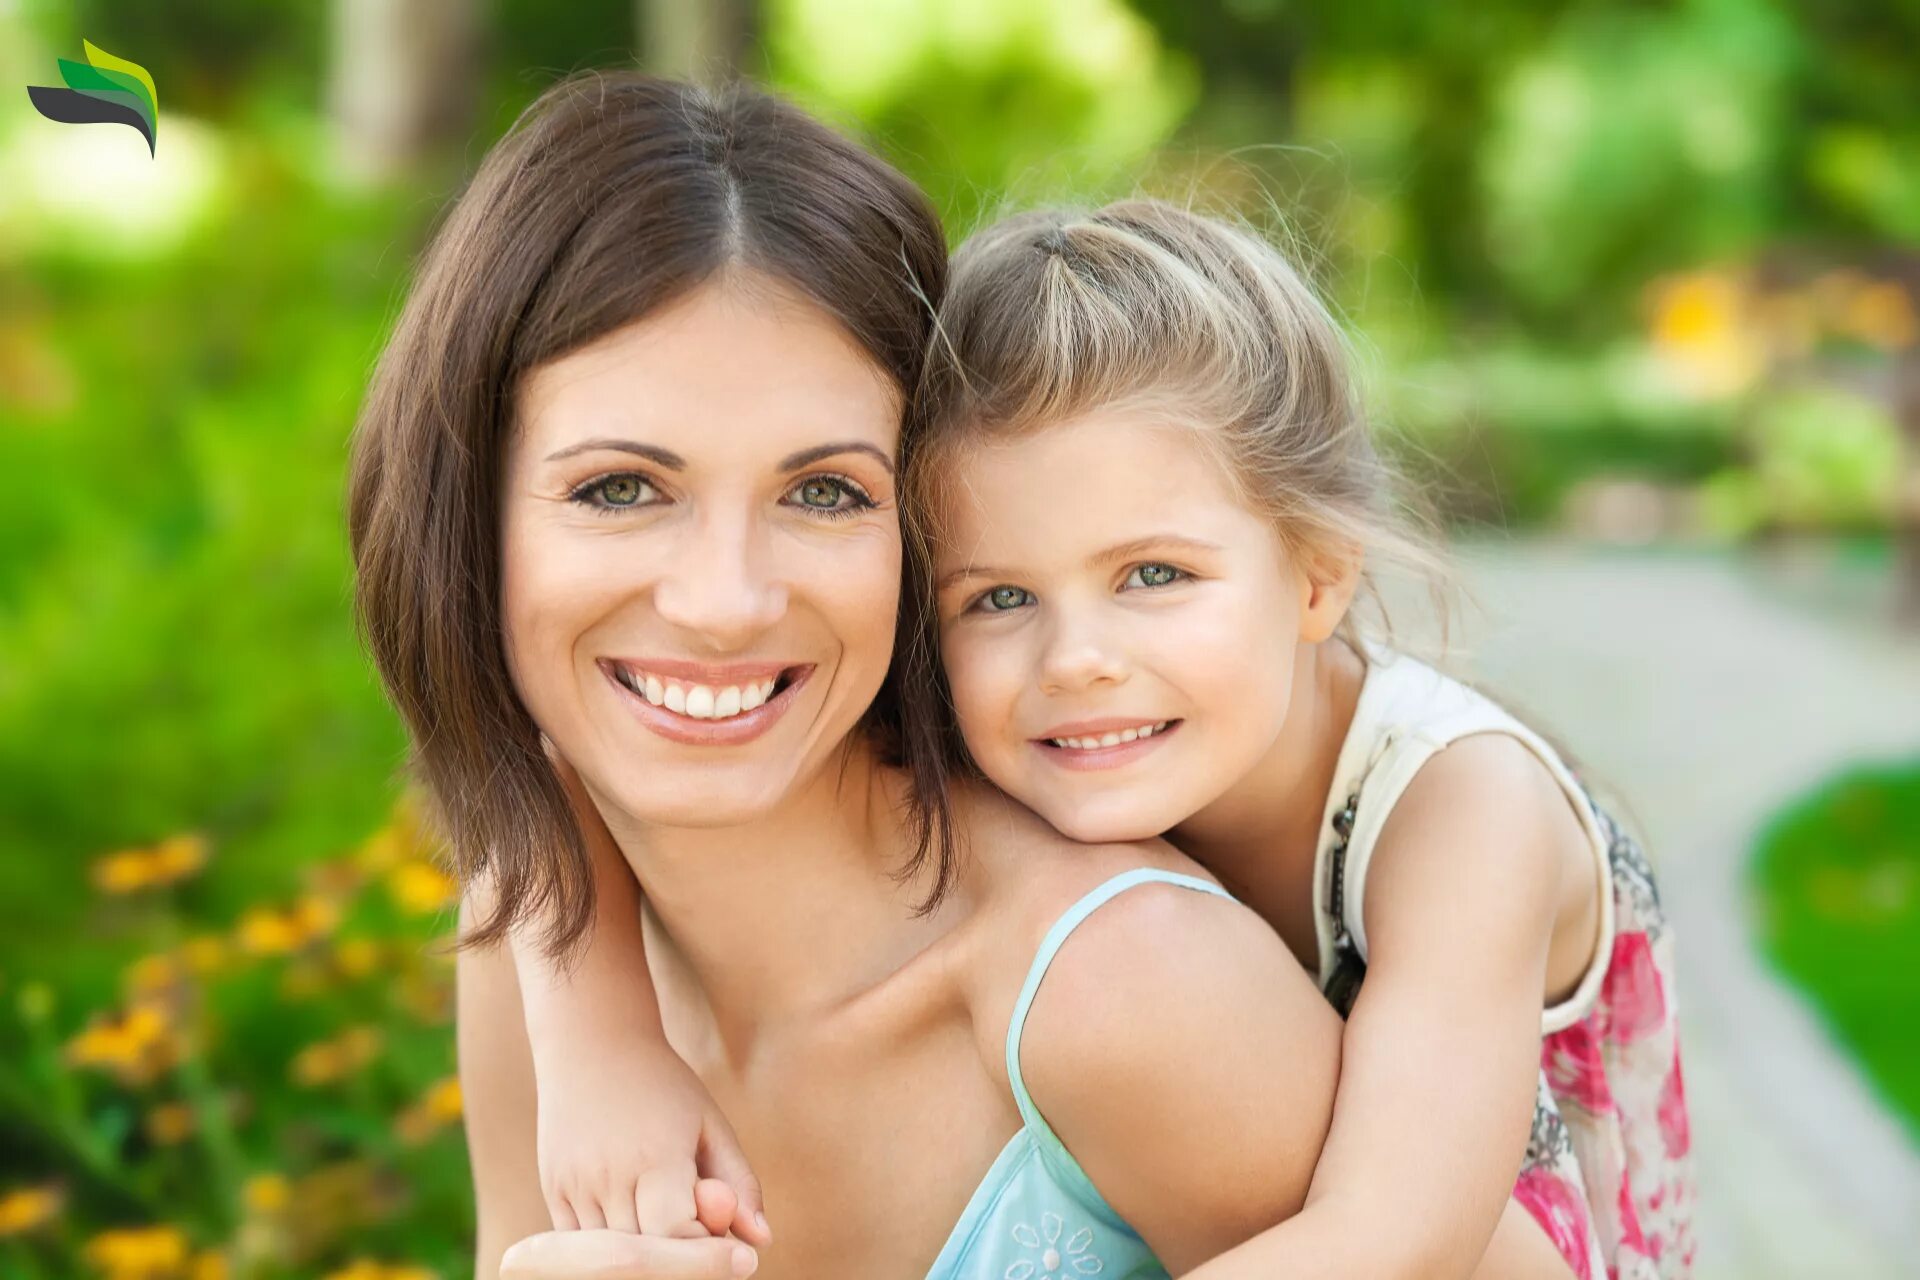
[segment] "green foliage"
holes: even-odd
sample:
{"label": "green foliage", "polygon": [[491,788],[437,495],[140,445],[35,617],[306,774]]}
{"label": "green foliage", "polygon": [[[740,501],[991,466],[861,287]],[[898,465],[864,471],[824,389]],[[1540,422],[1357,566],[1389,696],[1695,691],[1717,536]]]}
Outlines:
{"label": "green foliage", "polygon": [[14,267],[6,329],[43,369],[43,390],[0,406],[0,674],[0,898],[37,907],[0,937],[0,966],[85,950],[82,856],[196,826],[222,841],[237,895],[286,881],[294,866],[368,829],[387,805],[403,742],[359,654],[346,605],[348,576],[340,504],[346,436],[410,246],[389,208],[342,205],[266,150],[250,150],[235,162],[233,200],[179,254],[149,264],[48,257]]}
{"label": "green foliage", "polygon": [[1809,994],[1836,1035],[1857,1055],[1876,1084],[1920,1138],[1920,992],[1912,978],[1920,969],[1920,761],[1853,770],[1795,801],[1772,822],[1760,842],[1754,865],[1764,946],[1776,966]]}

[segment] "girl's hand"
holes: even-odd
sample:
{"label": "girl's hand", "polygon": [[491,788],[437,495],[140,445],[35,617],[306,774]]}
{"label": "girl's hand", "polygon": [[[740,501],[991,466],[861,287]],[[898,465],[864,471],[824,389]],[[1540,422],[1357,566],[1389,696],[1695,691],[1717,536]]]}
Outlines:
{"label": "girl's hand", "polygon": [[499,1272],[500,1280],[742,1280],[757,1268],[757,1254],[747,1245],[727,1239],[686,1240],[655,1236],[638,1236],[606,1230],[543,1233],[520,1241],[505,1251]]}
{"label": "girl's hand", "polygon": [[669,1237],[736,1236],[762,1246],[770,1242],[757,1182],[727,1122],[696,1075],[661,1039],[638,1036],[611,1043],[601,1040],[542,1063],[538,1073],[537,1146],[541,1184],[556,1229],[605,1229]]}
{"label": "girl's hand", "polygon": [[577,774],[548,742],[546,751],[575,811],[592,862],[597,901],[592,937],[580,966],[564,977],[516,936],[516,959],[536,1077],[538,1162],[541,1188],[555,1229],[610,1229],[681,1238],[733,1235],[755,1246],[771,1243],[761,1188],[729,1124],[700,1080],[669,1045],[661,1028],[641,937],[639,892],[623,856]]}

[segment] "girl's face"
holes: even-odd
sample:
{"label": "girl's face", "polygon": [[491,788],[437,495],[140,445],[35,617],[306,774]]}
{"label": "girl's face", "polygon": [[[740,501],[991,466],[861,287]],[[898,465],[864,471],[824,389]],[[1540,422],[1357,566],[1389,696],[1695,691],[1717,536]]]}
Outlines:
{"label": "girl's face", "polygon": [[1222,795],[1274,747],[1290,706],[1296,646],[1328,637],[1344,611],[1285,554],[1269,522],[1247,509],[1195,429],[1127,411],[1103,410],[1002,443],[956,450],[937,513],[936,573],[943,661],[966,746],[988,777],[1063,833],[1084,842],[1135,840],[1162,834]]}
{"label": "girl's face", "polygon": [[837,323],[817,308],[772,289],[712,286],[533,372],[524,382],[502,479],[502,609],[509,668],[524,706],[591,788],[636,819],[676,827],[737,824],[776,806],[844,741],[876,694],[892,654],[902,553],[893,486],[901,397]]}

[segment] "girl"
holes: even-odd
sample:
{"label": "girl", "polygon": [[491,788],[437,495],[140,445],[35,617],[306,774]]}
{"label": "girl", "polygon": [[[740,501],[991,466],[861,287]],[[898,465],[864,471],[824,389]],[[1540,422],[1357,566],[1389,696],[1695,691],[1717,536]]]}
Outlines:
{"label": "girl", "polygon": [[[1085,217],[1025,214],[975,237],[958,255],[917,405],[920,427],[905,463],[906,511],[918,520],[919,581],[937,610],[938,664],[909,664],[909,714],[943,727],[949,760],[976,770],[1070,838],[1095,843],[1165,835],[1268,921],[1347,1018],[1336,1112],[1304,1212],[1199,1268],[1197,1276],[1468,1275],[1480,1261],[1511,1194],[1577,1277],[1686,1276],[1692,1261],[1686,1115],[1672,1003],[1671,942],[1644,856],[1542,737],[1478,693],[1363,633],[1349,605],[1370,587],[1369,560],[1434,561],[1386,515],[1386,472],[1370,445],[1337,325],[1284,259],[1254,235],[1161,203],[1130,200]],[[563,1008],[580,995],[554,988],[539,1001]]]}

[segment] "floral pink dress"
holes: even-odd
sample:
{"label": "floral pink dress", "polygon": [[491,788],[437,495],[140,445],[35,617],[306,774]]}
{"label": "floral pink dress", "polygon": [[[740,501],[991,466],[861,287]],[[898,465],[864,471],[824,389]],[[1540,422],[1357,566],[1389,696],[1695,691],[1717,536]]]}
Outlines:
{"label": "floral pink dress", "polygon": [[1375,648],[1329,794],[1315,876],[1321,984],[1344,1016],[1364,979],[1367,950],[1362,909],[1367,867],[1384,820],[1422,764],[1451,742],[1475,732],[1509,733],[1530,747],[1560,782],[1592,842],[1602,907],[1602,937],[1595,961],[1570,997],[1543,1012],[1541,1072],[1532,1135],[1512,1197],[1535,1217],[1580,1280],[1667,1280],[1692,1274],[1694,1187],[1674,996],[1672,940],[1647,858],[1636,840],[1596,803],[1549,743],[1482,694],[1410,657]]}

